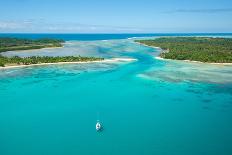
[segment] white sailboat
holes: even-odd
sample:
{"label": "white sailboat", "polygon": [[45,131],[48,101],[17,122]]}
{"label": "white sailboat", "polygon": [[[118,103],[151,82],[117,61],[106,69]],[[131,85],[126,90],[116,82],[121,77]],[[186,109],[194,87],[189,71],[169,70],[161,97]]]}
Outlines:
{"label": "white sailboat", "polygon": [[99,131],[103,128],[102,127],[99,121],[97,121],[96,126],[96,130]]}

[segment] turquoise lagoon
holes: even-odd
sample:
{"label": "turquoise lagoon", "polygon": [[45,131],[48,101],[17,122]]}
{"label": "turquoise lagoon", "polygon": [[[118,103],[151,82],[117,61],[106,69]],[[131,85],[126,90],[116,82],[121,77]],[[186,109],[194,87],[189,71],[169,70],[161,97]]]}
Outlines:
{"label": "turquoise lagoon", "polygon": [[[0,70],[0,155],[91,155],[95,154],[108,155],[195,155],[232,155],[232,66],[213,65],[175,61],[168,61],[158,60],[153,58],[159,54],[159,50],[139,45],[128,39],[120,39],[118,40],[78,41],[68,41],[64,48],[52,49],[44,49],[32,51],[8,52],[3,54],[8,56],[15,55],[23,56],[40,55],[74,55],[97,56],[108,58],[122,57],[138,59],[137,61],[125,63],[121,62],[109,63],[100,63],[53,65],[20,68]],[[98,118],[102,123],[105,129],[99,133],[95,131],[95,125]]]}

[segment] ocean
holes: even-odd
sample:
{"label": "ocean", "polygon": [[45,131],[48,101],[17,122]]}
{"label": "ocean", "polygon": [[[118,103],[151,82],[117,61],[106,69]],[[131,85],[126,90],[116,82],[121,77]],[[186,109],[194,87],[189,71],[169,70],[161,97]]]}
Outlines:
{"label": "ocean", "polygon": [[[65,56],[70,55],[97,56],[107,58],[133,58],[138,60],[131,62],[109,62],[82,64],[67,64],[17,68],[0,70],[0,155],[7,155],[95,155],[142,155],[232,155],[232,66],[214,65],[154,59],[159,54],[159,50],[134,43],[132,38],[143,37],[178,36],[198,36],[231,37],[232,34],[0,34],[1,38],[7,36],[33,39],[40,38],[57,38],[66,40],[64,48],[50,49],[42,49],[30,51],[22,51],[18,52],[10,51],[2,54],[6,56],[18,55],[23,57],[36,55],[43,56]],[[103,126],[102,132],[96,132],[95,125],[98,119]]]}
{"label": "ocean", "polygon": [[0,37],[8,37],[25,38],[30,39],[49,38],[62,39],[66,41],[75,40],[82,41],[86,41],[105,40],[124,39],[132,38],[147,37],[152,37],[171,36],[208,36],[227,37],[231,37],[232,35],[232,33],[163,33],[143,34],[132,34],[128,33],[120,34],[74,34],[70,33],[66,34],[67,33],[62,34],[48,33],[42,33],[44,34],[36,33],[0,33]]}

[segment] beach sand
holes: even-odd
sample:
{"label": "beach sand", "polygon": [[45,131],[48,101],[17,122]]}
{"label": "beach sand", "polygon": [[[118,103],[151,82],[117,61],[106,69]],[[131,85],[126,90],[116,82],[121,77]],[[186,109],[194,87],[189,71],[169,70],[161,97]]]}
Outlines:
{"label": "beach sand", "polygon": [[79,62],[66,62],[50,63],[41,63],[37,64],[23,65],[8,65],[7,67],[7,65],[4,67],[0,67],[0,71],[2,69],[20,68],[25,67],[40,66],[49,65],[55,65],[70,64],[80,64],[95,63],[114,63],[129,62],[137,61],[137,59],[129,58],[113,58],[109,59],[106,59],[97,61],[93,61]]}
{"label": "beach sand", "polygon": [[167,59],[157,56],[154,58],[158,60],[173,61],[179,61],[193,63],[205,64],[218,65],[227,65],[225,66],[229,65],[227,66],[232,66],[232,63],[214,63],[202,62],[198,61],[184,60],[179,60],[171,59]]}

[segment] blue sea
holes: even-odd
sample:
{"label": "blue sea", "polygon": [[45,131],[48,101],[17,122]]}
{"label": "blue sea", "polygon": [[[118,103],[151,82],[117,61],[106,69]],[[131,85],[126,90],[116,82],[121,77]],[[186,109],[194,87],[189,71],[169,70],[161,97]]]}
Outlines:
{"label": "blue sea", "polygon": [[[194,63],[171,60],[161,60],[154,58],[160,54],[160,49],[143,46],[134,42],[134,38],[154,38],[162,36],[197,36],[232,37],[232,34],[0,34],[0,37],[41,38],[57,38],[67,40],[63,48],[22,51],[10,51],[1,54],[5,56],[17,55],[22,57],[35,55],[44,56],[65,56],[70,55],[95,56],[107,58],[132,58],[138,60],[129,62],[105,62],[97,63],[52,65],[5,69],[0,69],[0,155],[232,155],[232,66]],[[98,119],[103,126],[102,132],[96,132],[95,125]]]}

